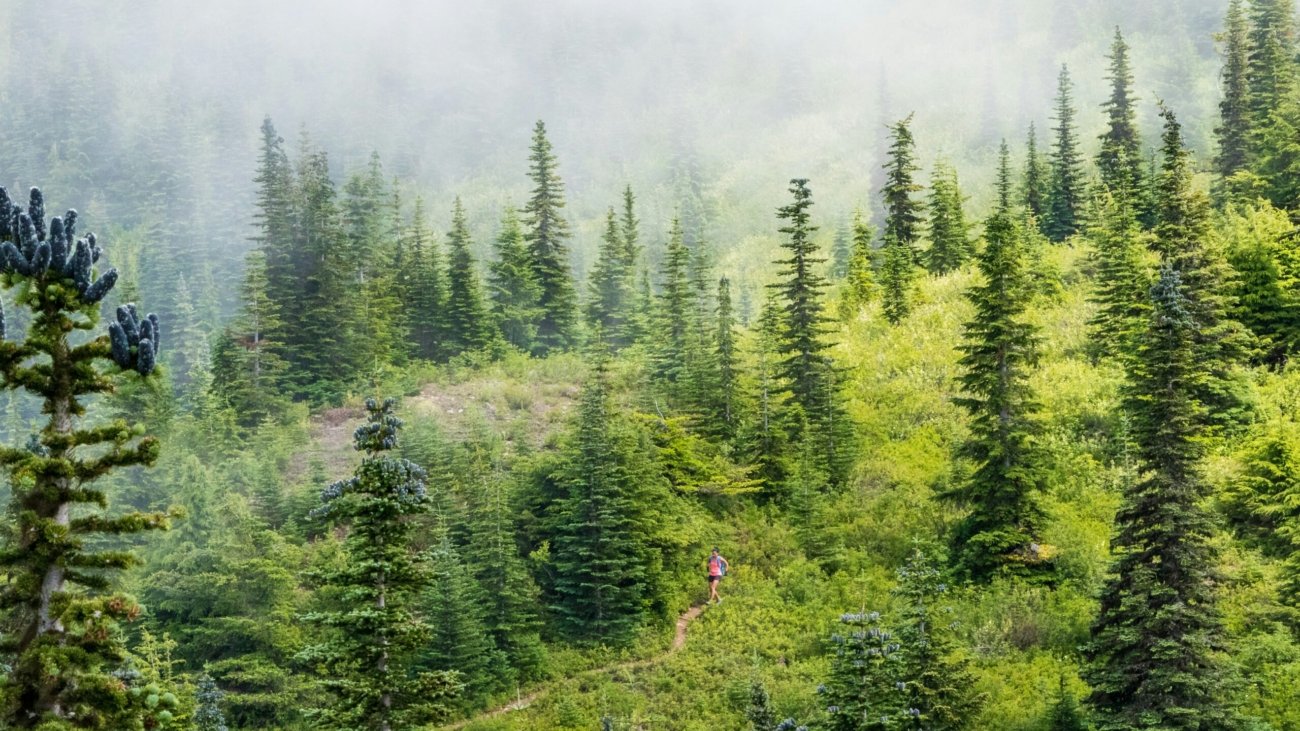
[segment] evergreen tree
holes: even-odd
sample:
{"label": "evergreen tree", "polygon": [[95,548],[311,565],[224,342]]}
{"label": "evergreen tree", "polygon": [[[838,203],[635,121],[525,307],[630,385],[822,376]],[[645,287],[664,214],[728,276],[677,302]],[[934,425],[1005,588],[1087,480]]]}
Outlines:
{"label": "evergreen tree", "polygon": [[622,239],[618,218],[612,206],[607,212],[606,228],[599,251],[597,262],[591,274],[589,298],[586,309],[587,320],[592,329],[602,333],[607,343],[616,348],[630,344],[631,337],[634,291],[633,269],[628,248]]}
{"label": "evergreen tree", "polygon": [[93,233],[77,239],[75,210],[47,221],[42,191],[33,187],[25,212],[0,187],[0,281],[5,289],[19,288],[15,304],[30,316],[23,340],[6,340],[0,314],[0,383],[7,391],[21,389],[40,399],[48,423],[24,445],[0,446],[0,463],[10,475],[10,515],[14,525],[6,534],[0,562],[8,579],[0,590],[0,606],[5,612],[0,644],[6,670],[0,686],[0,725],[13,729],[38,728],[47,731],[142,727],[147,711],[138,690],[118,676],[127,657],[120,623],[136,619],[141,608],[129,597],[114,591],[116,573],[135,564],[135,556],[112,537],[168,527],[168,515],[131,511],[108,513],[106,492],[94,482],[121,467],[153,465],[159,453],[159,441],[121,420],[88,425],[85,401],[95,394],[112,393],[124,370],[148,378],[158,361],[159,325],[157,316],[139,317],[134,305],[120,306],[107,334],[72,340],[73,330],[92,331],[98,326],[100,303],[117,282],[117,270],[95,271],[102,252]]}
{"label": "evergreen tree", "polygon": [[1108,76],[1111,86],[1110,96],[1102,106],[1107,116],[1107,130],[1100,136],[1101,146],[1097,164],[1103,186],[1119,196],[1118,191],[1125,191],[1131,195],[1139,191],[1143,179],[1141,147],[1134,106],[1135,98],[1132,91],[1133,77],[1129,61],[1129,48],[1117,26],[1110,50]]}
{"label": "evergreen tree", "polygon": [[216,685],[212,678],[205,673],[199,679],[196,699],[198,704],[193,717],[194,731],[229,731],[221,705],[224,694]]}
{"label": "evergreen tree", "polygon": [[693,294],[690,279],[690,252],[685,246],[680,221],[674,218],[670,227],[668,244],[661,264],[659,290],[655,304],[655,337],[652,358],[652,375],[662,383],[675,383],[683,379],[687,363],[694,312]]}
{"label": "evergreen tree", "polygon": [[1249,127],[1257,144],[1264,139],[1263,133],[1270,124],[1274,111],[1280,109],[1293,90],[1296,56],[1294,20],[1295,6],[1290,0],[1251,0],[1249,14],[1250,25],[1246,63],[1247,101],[1250,118]]}
{"label": "evergreen tree", "polygon": [[265,295],[268,302],[280,315],[279,327],[270,329],[267,335],[283,349],[285,334],[299,325],[304,315],[300,298],[302,277],[304,272],[301,254],[294,245],[297,219],[294,173],[284,148],[284,143],[268,116],[261,125],[262,147],[255,181],[256,187],[254,221],[258,231],[253,240],[265,258],[266,274]]}
{"label": "evergreen tree", "polygon": [[454,674],[416,671],[414,657],[430,636],[430,627],[414,611],[413,602],[428,580],[428,567],[411,551],[411,517],[429,511],[424,470],[413,463],[385,454],[396,447],[401,422],[393,415],[395,404],[391,399],[378,403],[371,398],[366,404],[369,421],[354,432],[355,449],[366,454],[353,477],[324,488],[315,516],[338,521],[349,528],[343,544],[346,561],[317,573],[313,579],[339,594],[339,606],[303,616],[307,622],[327,630],[322,640],[304,649],[298,658],[320,677],[320,685],[334,696],[332,706],[310,709],[307,714],[319,728],[389,730],[410,727],[444,717],[459,685]]}
{"label": "evergreen tree", "polygon": [[746,712],[746,718],[749,722],[752,731],[775,731],[777,724],[776,716],[770,707],[770,700],[768,692],[761,681],[753,680],[750,685],[750,702]]}
{"label": "evergreen tree", "polygon": [[1126,487],[1112,543],[1115,559],[1092,630],[1085,678],[1093,689],[1089,699],[1104,729],[1183,729],[1203,731],[1238,728],[1231,706],[1227,671],[1220,657],[1224,634],[1215,604],[1215,558],[1211,520],[1200,504],[1207,491],[1199,466],[1203,450],[1202,408],[1191,388],[1198,377],[1195,308],[1185,294],[1180,271],[1166,265],[1152,291],[1152,315],[1140,345],[1125,402],[1142,468],[1140,476]]}
{"label": "evergreen tree", "polygon": [[1214,232],[1225,240],[1228,261],[1234,271],[1228,282],[1228,294],[1233,305],[1228,313],[1251,331],[1256,343],[1254,360],[1275,367],[1283,366],[1300,347],[1300,248],[1296,247],[1293,237],[1294,227],[1287,213],[1262,202],[1259,206],[1248,207],[1243,210],[1230,206]]}
{"label": "evergreen tree", "polygon": [[471,251],[470,235],[463,207],[458,196],[453,204],[452,223],[448,238],[449,263],[447,276],[448,282],[448,297],[444,313],[446,328],[445,346],[450,354],[487,349],[494,340],[491,320],[482,292],[482,287]]}
{"label": "evergreen tree", "polygon": [[1089,322],[1091,349],[1096,355],[1126,359],[1134,353],[1137,336],[1144,327],[1148,314],[1148,297],[1150,278],[1143,260],[1146,246],[1130,196],[1121,189],[1116,192],[1103,192],[1097,223],[1092,236],[1096,246],[1096,285],[1090,297],[1097,310]]}
{"label": "evergreen tree", "polygon": [[709,410],[714,433],[723,440],[729,441],[735,436],[738,417],[739,379],[736,345],[735,323],[729,279],[723,276],[718,283],[715,344],[715,359],[717,366],[717,387],[714,408]]}
{"label": "evergreen tree", "polygon": [[781,280],[772,285],[784,301],[781,336],[778,351],[783,358],[776,370],[791,395],[791,401],[799,407],[811,428],[811,433],[802,436],[817,443],[817,452],[823,462],[819,465],[836,485],[845,479],[851,453],[847,418],[835,387],[836,375],[826,339],[826,319],[822,297],[827,282],[816,273],[816,266],[826,261],[818,256],[817,246],[811,235],[818,229],[810,223],[810,208],[813,203],[807,179],[793,179],[791,183],[792,203],[778,209],[777,216],[787,223],[778,230],[787,238],[783,245],[789,254],[788,258],[774,262],[782,267],[779,273]]}
{"label": "evergreen tree", "polygon": [[541,316],[540,302],[542,289],[529,263],[529,253],[514,209],[508,208],[504,214],[496,244],[496,260],[490,266],[489,286],[493,312],[502,335],[508,343],[527,352],[536,348],[537,323]]}
{"label": "evergreen tree", "polygon": [[998,182],[999,206],[985,225],[985,246],[976,259],[983,281],[966,293],[975,309],[975,317],[964,326],[961,386],[965,394],[955,401],[971,416],[971,434],[961,451],[975,466],[967,482],[949,493],[949,498],[971,509],[958,525],[953,535],[954,557],[958,572],[968,578],[984,582],[997,573],[1028,574],[1041,572],[1046,566],[1037,546],[1044,515],[1038,499],[1044,483],[1043,459],[1036,441],[1037,426],[1033,418],[1038,408],[1028,380],[1037,362],[1039,342],[1036,328],[1024,320],[1031,296],[1020,229],[1010,206],[1009,153],[1003,144]]}
{"label": "evergreen tree", "polygon": [[860,210],[854,212],[852,227],[853,248],[849,263],[841,302],[844,317],[850,317],[875,296],[877,289],[873,264],[873,249],[874,231]]}
{"label": "evergreen tree", "polygon": [[1246,422],[1250,415],[1249,385],[1241,368],[1248,347],[1243,328],[1228,316],[1232,305],[1227,296],[1228,271],[1221,251],[1208,242],[1209,202],[1205,195],[1192,187],[1192,170],[1190,154],[1183,145],[1180,125],[1172,110],[1161,109],[1165,123],[1162,138],[1163,163],[1157,187],[1158,197],[1155,245],[1165,264],[1178,270],[1181,278],[1181,292],[1197,325],[1195,362],[1201,375],[1188,384],[1202,408],[1201,417],[1215,430],[1232,428]]}
{"label": "evergreen tree", "polygon": [[1090,731],[1077,697],[1067,687],[1065,675],[1061,676],[1057,697],[1050,709],[1047,721],[1047,731]]}
{"label": "evergreen tree", "polygon": [[1083,200],[1083,177],[1071,90],[1072,84],[1067,66],[1063,65],[1058,78],[1058,91],[1056,99],[1056,115],[1055,138],[1050,157],[1050,180],[1049,205],[1044,222],[1044,231],[1050,240],[1060,242],[1080,231]]}
{"label": "evergreen tree", "polygon": [[485,628],[482,610],[486,599],[472,577],[451,537],[447,525],[441,525],[437,532],[440,536],[430,555],[430,578],[427,593],[422,602],[431,634],[421,651],[420,665],[439,671],[454,672],[465,687],[464,701],[477,699],[491,689],[492,644]]}
{"label": "evergreen tree", "polygon": [[886,214],[883,245],[883,264],[881,271],[884,311],[888,320],[895,325],[906,317],[911,307],[910,299],[918,256],[916,245],[922,220],[920,203],[911,198],[921,187],[912,181],[916,170],[914,141],[910,128],[912,115],[890,126],[892,140],[886,165],[886,182],[882,191]]}
{"label": "evergreen tree", "polygon": [[446,311],[449,295],[440,246],[428,229],[423,200],[417,198],[414,205],[410,230],[405,248],[408,264],[404,297],[409,315],[410,332],[415,355],[428,360],[440,359],[446,352],[445,338],[447,330]]}
{"label": "evergreen tree", "polygon": [[539,592],[520,555],[514,526],[515,513],[509,481],[490,469],[483,447],[471,443],[470,485],[467,496],[467,546],[475,558],[469,567],[483,597],[483,624],[496,649],[504,656],[511,672],[504,679],[518,681],[532,679],[540,672],[544,657],[544,648],[540,639]]}
{"label": "evergreen tree", "polygon": [[1248,26],[1241,0],[1230,0],[1223,31],[1219,38],[1223,46],[1223,66],[1221,74],[1222,98],[1219,104],[1220,122],[1215,131],[1218,143],[1218,153],[1215,161],[1220,186],[1227,187],[1231,178],[1247,168],[1249,162],[1251,127],[1250,90],[1248,73],[1249,59]]}
{"label": "evergreen tree", "polygon": [[562,490],[559,500],[547,510],[551,548],[551,607],[558,630],[570,637],[594,642],[625,643],[646,617],[661,591],[662,553],[657,543],[665,495],[641,444],[615,413],[610,396],[606,363],[599,353],[581,398],[575,432],[555,480]]}
{"label": "evergreen tree", "polygon": [[530,177],[534,186],[530,200],[525,207],[528,244],[533,272],[541,290],[538,302],[541,313],[537,326],[535,353],[568,349],[576,343],[576,297],[569,267],[567,241],[569,235],[568,224],[560,211],[564,207],[563,184],[557,172],[557,163],[543,123],[539,121],[535,125],[530,157]]}
{"label": "evergreen tree", "polygon": [[399,352],[405,348],[400,323],[404,306],[397,289],[397,260],[400,244],[388,227],[391,220],[389,209],[392,200],[378,155],[373,152],[367,170],[350,176],[344,188],[344,199],[341,207],[344,242],[344,259],[352,269],[351,289],[354,294],[353,325],[354,329],[349,356],[365,372],[372,375],[397,360]]}
{"label": "evergreen tree", "polygon": [[891,731],[905,709],[905,696],[899,679],[902,668],[901,646],[892,635],[879,626],[880,615],[876,612],[866,613],[848,613],[841,615],[840,622],[847,627],[844,633],[836,633],[831,636],[831,670],[827,681],[817,689],[829,716],[826,727],[832,731]]}
{"label": "evergreen tree", "polygon": [[929,224],[931,245],[924,258],[929,272],[942,275],[959,269],[973,252],[963,210],[964,198],[959,187],[956,170],[944,160],[935,163],[928,204]]}
{"label": "evergreen tree", "polygon": [[639,243],[639,221],[635,214],[635,196],[630,185],[627,185],[623,193],[623,207],[619,223],[620,229],[620,238],[624,247],[624,254],[623,265],[630,271],[634,271],[641,256],[641,249]]}
{"label": "evergreen tree", "polygon": [[1050,212],[1050,187],[1051,173],[1050,168],[1039,152],[1037,143],[1035,126],[1031,123],[1028,131],[1025,167],[1023,178],[1023,201],[1028,212],[1034,219],[1039,230],[1045,232],[1047,218]]}
{"label": "evergreen tree", "polygon": [[246,258],[245,276],[240,291],[242,304],[239,314],[218,340],[213,356],[212,388],[221,400],[235,410],[244,426],[250,427],[282,413],[285,407],[281,386],[286,366],[271,335],[282,330],[278,304],[270,298],[264,251],[254,250]]}
{"label": "evergreen tree", "polygon": [[754,475],[765,485],[769,497],[782,488],[788,475],[787,454],[789,438],[785,413],[785,404],[788,394],[777,374],[782,330],[781,299],[778,292],[772,288],[768,293],[758,319],[754,344],[754,377],[752,401],[756,412],[746,421],[739,440],[746,462],[754,467]]}
{"label": "evergreen tree", "polygon": [[842,281],[847,277],[852,253],[852,243],[849,229],[841,225],[836,228],[831,249],[831,260],[829,276],[832,281]]}
{"label": "evergreen tree", "polygon": [[906,722],[901,726],[935,731],[958,731],[969,728],[987,698],[975,691],[975,679],[968,660],[958,654],[947,628],[941,624],[939,616],[946,608],[936,606],[946,592],[941,573],[922,549],[917,549],[898,573],[899,581],[893,593],[903,606],[903,620],[898,634],[904,687]]}

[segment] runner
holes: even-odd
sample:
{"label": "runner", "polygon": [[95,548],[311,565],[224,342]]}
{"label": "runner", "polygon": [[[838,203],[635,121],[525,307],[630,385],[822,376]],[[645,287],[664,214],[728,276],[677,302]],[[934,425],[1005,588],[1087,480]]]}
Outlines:
{"label": "runner", "polygon": [[718,548],[714,547],[707,563],[708,567],[709,603],[721,603],[722,599],[717,592],[717,587],[721,578],[726,575],[729,565],[725,558],[720,555]]}

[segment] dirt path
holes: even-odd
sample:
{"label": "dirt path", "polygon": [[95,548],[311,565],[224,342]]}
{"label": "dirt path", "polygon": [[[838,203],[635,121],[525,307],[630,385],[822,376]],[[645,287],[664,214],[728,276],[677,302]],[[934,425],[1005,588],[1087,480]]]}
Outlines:
{"label": "dirt path", "polygon": [[[682,649],[685,645],[689,625],[702,614],[705,605],[694,605],[677,619],[673,642],[666,653],[653,657],[605,666],[585,671],[574,677],[582,677],[640,669],[662,660]],[[456,731],[473,722],[497,717],[529,707],[548,691],[550,687],[543,687],[521,696],[511,702],[499,707],[439,728],[443,731]]]}

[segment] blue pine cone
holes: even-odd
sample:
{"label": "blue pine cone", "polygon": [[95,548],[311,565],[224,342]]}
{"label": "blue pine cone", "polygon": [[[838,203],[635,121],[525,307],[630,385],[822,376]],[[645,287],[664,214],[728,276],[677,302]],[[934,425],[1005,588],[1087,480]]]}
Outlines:
{"label": "blue pine cone", "polygon": [[115,285],[119,274],[111,268],[98,278],[94,279],[93,266],[103,253],[93,232],[81,239],[75,239],[77,215],[76,210],[70,210],[62,217],[53,217],[46,228],[43,195],[38,188],[31,188],[29,203],[26,212],[13,202],[6,190],[0,186],[0,272],[14,273],[27,277],[36,277],[51,273],[60,278],[71,279],[82,302],[92,304],[100,301]]}
{"label": "blue pine cone", "polygon": [[159,320],[153,312],[143,318],[139,317],[134,304],[126,304],[117,308],[117,321],[108,325],[112,360],[123,369],[132,369],[145,376],[149,375],[156,367],[160,336]]}

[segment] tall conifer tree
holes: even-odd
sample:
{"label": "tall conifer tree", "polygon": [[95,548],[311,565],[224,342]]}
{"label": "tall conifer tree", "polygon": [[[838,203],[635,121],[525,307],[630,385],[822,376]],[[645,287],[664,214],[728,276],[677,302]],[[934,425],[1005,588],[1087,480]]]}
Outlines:
{"label": "tall conifer tree", "polygon": [[630,343],[630,331],[633,326],[631,312],[634,294],[633,270],[629,261],[631,252],[622,239],[618,218],[612,206],[606,215],[606,227],[599,250],[597,261],[591,275],[586,313],[589,325],[603,334],[606,342],[615,347],[622,347]]}
{"label": "tall conifer tree", "polygon": [[429,230],[423,199],[417,198],[414,205],[406,249],[409,269],[405,294],[406,305],[409,313],[409,325],[415,353],[419,357],[429,360],[441,359],[446,353],[445,339],[447,330],[446,309],[449,296],[441,247]]}
{"label": "tall conifer tree", "polygon": [[873,250],[874,230],[866,220],[860,209],[854,212],[852,224],[852,249],[841,301],[844,316],[849,317],[856,314],[858,310],[876,295],[877,288],[873,263]]}
{"label": "tall conifer tree", "polygon": [[1044,482],[1043,458],[1036,440],[1038,428],[1034,419],[1038,406],[1028,380],[1038,358],[1039,339],[1036,328],[1024,319],[1032,294],[1025,258],[1023,236],[1011,207],[1009,152],[1003,143],[998,181],[998,207],[985,225],[985,246],[976,259],[983,280],[966,294],[975,308],[975,317],[964,326],[961,386],[964,394],[955,401],[971,416],[971,435],[961,450],[974,464],[974,473],[948,496],[971,511],[957,525],[953,538],[955,564],[960,574],[982,582],[999,573],[1032,575],[1046,568],[1036,548],[1044,518],[1039,496]]}
{"label": "tall conifer tree", "polygon": [[1031,123],[1029,127],[1026,145],[1026,157],[1023,178],[1023,202],[1028,212],[1034,219],[1040,231],[1044,232],[1050,204],[1050,169],[1039,151],[1035,126]]}
{"label": "tall conifer tree", "polygon": [[496,244],[496,259],[490,266],[489,287],[493,313],[502,335],[508,343],[527,352],[536,348],[537,323],[541,316],[540,302],[542,289],[530,264],[528,251],[517,215],[513,208],[507,208],[503,216]]}
{"label": "tall conifer tree", "polygon": [[883,264],[881,270],[881,280],[885,315],[890,322],[896,324],[906,317],[911,308],[911,292],[919,259],[916,246],[922,221],[921,204],[912,197],[920,188],[913,178],[918,168],[915,162],[915,148],[910,126],[912,120],[910,116],[890,126],[891,142],[888,161],[885,166],[886,182],[882,191],[886,214],[883,245]]}
{"label": "tall conifer tree", "polygon": [[137,563],[135,556],[112,537],[168,527],[168,515],[132,511],[108,514],[106,492],[94,482],[121,467],[153,465],[159,453],[159,441],[121,420],[93,425],[86,423],[86,400],[96,394],[112,393],[127,370],[145,378],[154,371],[160,338],[157,316],[139,317],[134,305],[121,305],[106,334],[73,340],[73,331],[92,332],[98,325],[100,303],[117,282],[117,270],[96,271],[102,251],[93,233],[77,239],[75,210],[47,221],[42,191],[33,188],[25,211],[0,187],[0,278],[5,289],[20,287],[16,304],[30,315],[23,339],[6,340],[0,313],[0,385],[9,390],[22,389],[41,400],[48,422],[26,445],[0,446],[0,464],[8,473],[12,490],[9,511],[15,524],[0,549],[0,564],[8,578],[0,592],[5,619],[0,645],[7,668],[0,686],[0,725],[15,729],[37,728],[51,731],[141,727],[147,712],[139,690],[121,676],[126,653],[120,624],[137,618],[141,609],[130,597],[114,592],[117,573]]}
{"label": "tall conifer tree", "polygon": [[448,297],[445,309],[446,335],[446,348],[452,353],[481,350],[490,346],[494,340],[492,324],[482,290],[482,285],[471,251],[470,233],[461,199],[456,197],[453,207],[451,228],[448,234]]}
{"label": "tall conifer tree", "polygon": [[541,311],[537,326],[535,352],[542,353],[567,349],[576,343],[576,298],[568,257],[569,226],[562,213],[564,206],[563,183],[558,173],[558,165],[543,122],[539,120],[535,126],[530,155],[530,175],[533,185],[532,195],[524,209],[526,232],[534,275],[541,289],[538,305]]}
{"label": "tall conifer tree", "polygon": [[1139,190],[1143,179],[1143,163],[1134,105],[1133,76],[1129,60],[1129,48],[1117,26],[1113,39],[1109,56],[1108,79],[1111,85],[1110,96],[1102,106],[1107,118],[1107,130],[1100,136],[1101,146],[1097,163],[1103,185],[1113,192],[1123,190],[1134,196]]}
{"label": "tall conifer tree", "polygon": [[1218,152],[1215,162],[1221,185],[1238,173],[1246,169],[1249,161],[1251,116],[1248,69],[1249,65],[1249,29],[1243,6],[1243,0],[1230,0],[1223,31],[1219,38],[1223,48],[1223,65],[1221,73],[1222,98],[1219,103],[1220,121],[1215,130],[1218,142]]}
{"label": "tall conifer tree", "polygon": [[929,224],[931,246],[925,254],[925,263],[931,273],[944,274],[954,271],[962,266],[973,252],[963,209],[964,197],[961,193],[955,168],[943,160],[935,163],[928,202]]}
{"label": "tall conifer tree", "polygon": [[1050,155],[1050,171],[1049,206],[1045,219],[1044,233],[1053,241],[1060,242],[1080,231],[1083,200],[1083,178],[1072,94],[1072,83],[1067,66],[1063,65],[1059,74],[1055,113],[1056,125],[1053,129],[1055,137]]}

